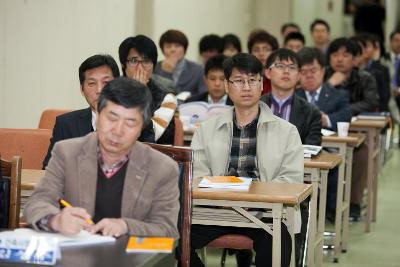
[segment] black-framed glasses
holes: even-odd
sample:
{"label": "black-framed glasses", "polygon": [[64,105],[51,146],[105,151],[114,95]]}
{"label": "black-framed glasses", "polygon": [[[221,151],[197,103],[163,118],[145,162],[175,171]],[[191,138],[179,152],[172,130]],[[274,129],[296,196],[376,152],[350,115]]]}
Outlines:
{"label": "black-framed glasses", "polygon": [[299,70],[299,68],[297,64],[288,64],[288,65],[281,63],[274,63],[268,68],[270,69],[274,68],[280,71],[283,71],[287,69],[290,72],[295,72]]}
{"label": "black-framed glasses", "polygon": [[146,58],[137,57],[133,57],[129,59],[127,59],[128,66],[129,65],[137,67],[139,63],[141,63],[143,67],[148,68],[152,67],[153,63],[151,60],[152,59]]}
{"label": "black-framed glasses", "polygon": [[261,80],[261,78],[251,78],[247,80],[243,79],[228,80],[228,82],[232,83],[234,87],[238,89],[242,89],[245,85],[246,81],[250,88],[255,89],[258,87]]}

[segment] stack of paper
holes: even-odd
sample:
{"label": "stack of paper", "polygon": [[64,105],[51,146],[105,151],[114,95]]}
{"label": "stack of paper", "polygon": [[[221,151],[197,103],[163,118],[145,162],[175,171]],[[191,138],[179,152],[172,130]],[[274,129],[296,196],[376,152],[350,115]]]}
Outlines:
{"label": "stack of paper", "polygon": [[387,112],[364,112],[357,115],[358,120],[359,119],[368,120],[385,120],[388,115],[389,117],[389,113]]}
{"label": "stack of paper", "polygon": [[133,236],[129,238],[129,241],[126,248],[126,252],[131,252],[152,253],[171,253],[173,249],[173,245],[174,239],[169,237],[137,237]]}
{"label": "stack of paper", "polygon": [[205,176],[201,181],[198,186],[201,187],[223,189],[248,190],[252,181],[252,178],[239,177],[231,176]]}
{"label": "stack of paper", "polygon": [[336,134],[336,133],[337,132],[326,129],[322,128],[321,130],[321,134],[324,136],[330,136]]}
{"label": "stack of paper", "polygon": [[315,155],[318,155],[322,148],[321,146],[307,145],[303,145],[304,153],[304,158],[310,158]]}

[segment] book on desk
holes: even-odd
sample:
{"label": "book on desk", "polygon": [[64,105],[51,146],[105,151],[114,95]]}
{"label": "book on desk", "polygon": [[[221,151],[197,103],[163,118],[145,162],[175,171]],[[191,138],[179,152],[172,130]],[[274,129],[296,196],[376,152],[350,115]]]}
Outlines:
{"label": "book on desk", "polygon": [[173,249],[174,239],[175,238],[167,237],[141,237],[131,236],[129,239],[126,249],[126,252],[133,253],[133,252],[148,253],[171,253]]}
{"label": "book on desk", "polygon": [[310,158],[319,154],[322,148],[322,146],[308,145],[303,145],[304,153],[304,158]]}
{"label": "book on desk", "polygon": [[252,178],[243,177],[229,176],[204,176],[200,182],[198,186],[200,188],[206,188],[225,189],[244,190],[248,190],[252,181]]}
{"label": "book on desk", "polygon": [[368,120],[385,120],[391,114],[388,112],[363,112],[358,115],[357,114],[357,119]]}

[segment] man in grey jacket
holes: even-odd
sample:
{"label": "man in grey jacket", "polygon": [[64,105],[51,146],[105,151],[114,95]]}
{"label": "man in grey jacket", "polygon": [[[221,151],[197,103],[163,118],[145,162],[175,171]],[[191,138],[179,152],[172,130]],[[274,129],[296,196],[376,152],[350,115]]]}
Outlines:
{"label": "man in grey jacket", "polygon": [[[27,202],[24,212],[27,221],[36,229],[71,234],[75,234],[84,229],[94,233],[117,237],[126,234],[141,236],[167,236],[178,237],[177,222],[179,207],[178,166],[172,159],[137,141],[143,127],[150,122],[151,114],[150,108],[151,98],[149,90],[146,86],[125,77],[120,77],[108,83],[102,91],[98,101],[97,131],[82,137],[60,141],[55,144],[45,175]],[[61,210],[58,201],[62,198],[73,206]]]}
{"label": "man in grey jacket", "polygon": [[[284,183],[302,183],[304,163],[303,150],[298,132],[295,126],[273,115],[267,105],[259,101],[262,90],[262,65],[254,55],[240,53],[227,60],[224,64],[225,88],[234,105],[230,111],[205,121],[194,134],[191,146],[194,151],[194,178],[209,175],[232,175],[250,177],[256,180]],[[253,239],[256,256],[255,260],[257,266],[272,266],[272,237],[262,229],[208,226],[193,225],[191,235],[191,266],[204,266],[195,251],[219,236],[230,233],[237,233],[246,235]],[[282,266],[290,266],[291,242],[286,226],[282,225]],[[299,221],[295,227],[299,229]]]}

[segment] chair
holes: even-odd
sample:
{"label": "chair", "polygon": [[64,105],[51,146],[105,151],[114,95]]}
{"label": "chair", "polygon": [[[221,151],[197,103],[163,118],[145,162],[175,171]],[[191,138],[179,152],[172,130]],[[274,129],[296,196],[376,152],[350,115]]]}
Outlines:
{"label": "chair", "polygon": [[[245,249],[252,250],[253,248],[253,240],[250,238],[244,235],[236,234],[227,234],[217,238],[210,242],[207,246],[207,248],[222,248],[223,250],[220,263],[221,263],[221,267],[224,267],[225,265],[227,250],[230,249]],[[206,248],[204,248],[202,252],[202,256],[204,264],[207,266],[206,261]]]}
{"label": "chair", "polygon": [[47,109],[43,111],[41,115],[38,127],[40,129],[48,129],[52,130],[54,128],[56,117],[58,116],[69,112],[73,110],[65,109]]}
{"label": "chair", "polygon": [[19,155],[24,159],[23,164],[23,169],[42,169],[43,161],[48,149],[52,132],[51,130],[47,129],[22,129],[0,128],[0,151],[3,159],[10,160],[15,155]]}
{"label": "chair", "polygon": [[172,158],[179,164],[180,174],[179,180],[180,196],[180,204],[181,206],[178,219],[178,226],[180,233],[179,248],[180,252],[179,259],[181,267],[190,267],[190,235],[191,219],[192,197],[192,171],[193,153],[190,148],[168,146],[156,144],[148,143],[151,147]]}
{"label": "chair", "polygon": [[[2,179],[2,186],[1,190],[7,189],[7,192],[3,191],[4,195],[3,195],[1,200],[4,207],[2,206],[1,212],[4,217],[5,214],[8,218],[8,223],[4,227],[13,229],[17,228],[19,224],[20,210],[21,182],[22,160],[20,156],[14,156],[11,161],[7,161],[0,159],[1,171]],[[3,186],[5,182],[9,184],[7,186]],[[3,203],[3,196],[5,199]]]}
{"label": "chair", "polygon": [[175,128],[174,141],[174,146],[183,146],[184,144],[184,135],[183,124],[179,117],[175,116],[174,119]]}

